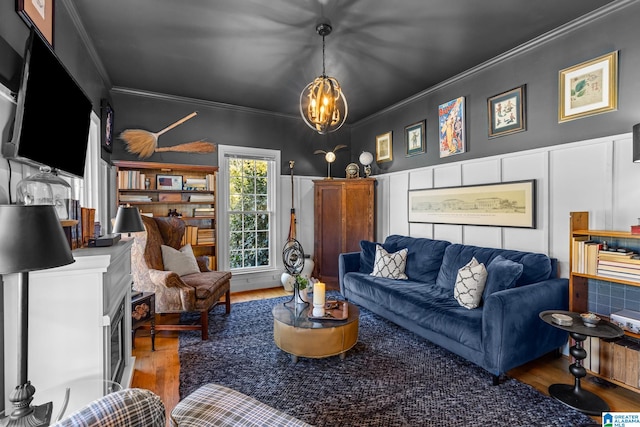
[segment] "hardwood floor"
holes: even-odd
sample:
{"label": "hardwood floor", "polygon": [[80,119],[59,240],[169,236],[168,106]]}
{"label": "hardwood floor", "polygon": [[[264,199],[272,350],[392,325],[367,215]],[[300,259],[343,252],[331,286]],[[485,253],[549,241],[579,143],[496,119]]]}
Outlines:
{"label": "hardwood floor", "polygon": [[[168,415],[179,401],[179,368],[177,332],[163,331],[156,334],[155,349],[152,353],[149,331],[142,330],[137,332],[133,354],[136,358],[132,387],[146,388],[158,394],[164,402]],[[511,371],[507,375],[530,385],[548,396],[548,386],[555,383],[573,384],[573,376],[568,372],[569,358],[547,355]],[[581,381],[583,388],[597,394],[608,403],[612,411],[621,412],[640,412],[640,394],[608,383],[595,383],[590,375]],[[273,298],[287,294],[282,287],[263,290],[235,293],[231,297],[233,303],[259,299]],[[163,316],[162,322],[176,321],[170,316]],[[601,424],[601,417],[593,416],[594,420]]]}

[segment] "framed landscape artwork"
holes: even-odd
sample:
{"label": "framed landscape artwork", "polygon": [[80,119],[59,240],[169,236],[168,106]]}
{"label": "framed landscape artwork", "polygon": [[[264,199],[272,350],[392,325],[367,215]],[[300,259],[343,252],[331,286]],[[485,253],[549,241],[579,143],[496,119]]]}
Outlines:
{"label": "framed landscape artwork", "polygon": [[29,27],[33,27],[49,44],[49,45],[53,47],[53,43],[54,7],[54,0],[16,0],[16,11],[27,24]]}
{"label": "framed landscape artwork", "polygon": [[412,156],[417,154],[421,154],[425,152],[425,131],[426,123],[424,120],[405,127],[405,134],[406,156]]}
{"label": "framed landscape artwork", "polygon": [[525,85],[515,88],[487,99],[488,123],[488,137],[492,138],[520,132],[526,130],[525,103]]}
{"label": "framed landscape artwork", "polygon": [[376,162],[380,163],[381,162],[391,161],[393,159],[392,144],[392,132],[390,131],[383,134],[376,136]]}
{"label": "framed landscape artwork", "polygon": [[610,53],[559,71],[559,123],[606,112],[617,110],[618,96],[618,50]]}
{"label": "framed landscape artwork", "polygon": [[408,196],[408,222],[510,227],[529,228],[536,228],[536,180],[527,180],[492,184],[415,190],[409,190]]}
{"label": "framed landscape artwork", "polygon": [[438,110],[439,126],[439,150],[441,158],[462,153],[466,151],[465,134],[465,97],[460,97],[440,105]]}

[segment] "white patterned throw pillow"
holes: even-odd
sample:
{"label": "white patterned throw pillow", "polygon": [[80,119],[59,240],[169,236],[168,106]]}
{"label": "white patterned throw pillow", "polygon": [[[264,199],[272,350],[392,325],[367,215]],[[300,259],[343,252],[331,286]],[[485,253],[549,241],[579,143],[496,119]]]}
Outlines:
{"label": "white patterned throw pillow", "polygon": [[468,309],[477,308],[480,304],[487,277],[487,272],[484,264],[480,263],[473,257],[470,262],[458,270],[457,276],[454,289],[454,296],[460,305]]}
{"label": "white patterned throw pillow", "polygon": [[408,279],[405,273],[406,260],[408,252],[407,248],[398,251],[390,254],[380,245],[376,245],[376,250],[374,263],[373,267],[372,276],[404,280]]}

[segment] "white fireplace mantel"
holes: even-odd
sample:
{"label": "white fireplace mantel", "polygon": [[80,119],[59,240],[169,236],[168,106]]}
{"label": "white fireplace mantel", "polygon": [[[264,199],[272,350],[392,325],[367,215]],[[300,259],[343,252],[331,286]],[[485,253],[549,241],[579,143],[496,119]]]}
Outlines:
{"label": "white fireplace mantel", "polygon": [[[89,396],[85,390],[74,393],[73,384],[96,384],[95,393],[100,394],[102,390],[101,381],[111,377],[109,358],[111,350],[111,320],[124,301],[124,344],[125,366],[120,384],[124,387],[130,387],[133,371],[134,359],[131,355],[131,315],[130,311],[131,271],[130,252],[132,241],[120,241],[115,246],[99,248],[85,248],[73,251],[75,262],[66,266],[29,273],[29,317],[28,378],[36,389],[34,404],[41,404],[50,401],[54,403],[53,414],[55,418],[66,386],[71,385],[69,405],[66,410],[67,414],[100,396]],[[4,275],[4,305],[5,319],[4,328],[5,409],[8,414],[13,409],[8,397],[18,383],[17,339],[18,335],[17,315],[18,299],[17,275]]]}

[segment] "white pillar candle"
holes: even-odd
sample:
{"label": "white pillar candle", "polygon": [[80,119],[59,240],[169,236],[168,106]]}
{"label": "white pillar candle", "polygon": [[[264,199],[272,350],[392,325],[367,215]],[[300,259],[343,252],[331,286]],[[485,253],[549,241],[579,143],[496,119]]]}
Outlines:
{"label": "white pillar candle", "polygon": [[315,305],[319,305],[324,306],[325,302],[325,283],[319,282],[318,282],[314,284],[313,293],[313,304]]}

